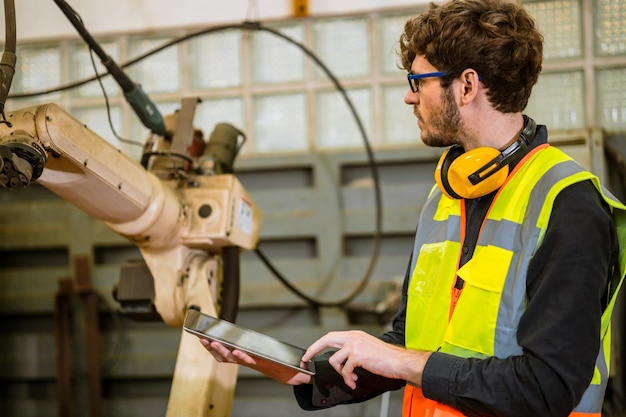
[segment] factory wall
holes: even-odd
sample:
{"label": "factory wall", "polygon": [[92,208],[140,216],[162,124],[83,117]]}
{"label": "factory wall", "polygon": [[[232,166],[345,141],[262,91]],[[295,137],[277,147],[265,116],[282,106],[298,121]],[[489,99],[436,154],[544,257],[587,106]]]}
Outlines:
{"label": "factory wall", "polygon": [[[402,103],[406,80],[390,53],[405,18],[428,4],[424,1],[310,1],[308,18],[294,18],[291,1],[183,1],[178,4],[157,0],[99,2],[79,0],[71,2],[86,24],[120,63],[167,41],[210,26],[258,20],[289,34],[318,53],[351,93],[374,150],[382,198],[382,230],[377,234],[376,184],[360,133],[341,100],[334,98],[335,87],[309,59],[295,66],[302,53],[237,30],[197,38],[197,43],[181,43],[128,69],[166,114],[177,108],[182,97],[197,96],[204,100],[196,121],[208,135],[214,123],[223,119],[242,127],[250,138],[235,163],[235,173],[262,211],[260,247],[291,283],[311,297],[331,303],[351,293],[364,280],[373,255],[376,261],[364,291],[347,306],[314,307],[287,289],[251,250],[242,254],[239,323],[303,347],[329,330],[360,328],[377,335],[386,328],[394,313],[421,207],[433,183],[432,174],[440,152],[423,146],[409,108]],[[61,353],[70,354],[71,415],[90,416],[94,401],[101,416],[165,415],[181,330],[158,322],[141,322],[122,315],[111,293],[124,263],[141,255],[135,246],[38,184],[21,191],[0,191],[0,403],[2,416],[59,416],[59,377],[68,371],[57,369]],[[540,123],[551,125],[551,141],[603,178],[614,174],[605,160],[604,141],[626,131],[626,50],[623,30],[602,44],[596,37],[602,18],[618,25],[626,7],[626,1],[563,0],[527,2],[546,28],[546,67],[528,111]],[[13,92],[18,95],[91,76],[93,70],[75,32],[51,1],[19,0],[17,6],[20,69]],[[249,370],[240,369],[232,416],[309,416],[296,406],[290,387],[281,386]],[[7,110],[48,102],[57,102],[133,159],[139,158],[139,150],[116,140],[110,132],[100,89],[94,80],[87,87],[31,97],[13,97]],[[315,412],[319,417],[400,415],[401,392],[365,403]],[[147,135],[110,81],[104,79],[113,110],[113,121],[123,135],[139,142]],[[364,53],[337,57],[323,33],[338,27],[352,39],[367,39],[368,59],[354,66]],[[277,102],[287,109],[292,103],[301,104],[306,113],[271,121],[268,117]],[[269,65],[288,55],[281,80],[272,79],[272,71],[255,74],[252,69]],[[62,317],[68,318],[70,339],[62,353],[55,332]],[[100,375],[101,390],[96,401],[90,392],[91,375]],[[98,348],[98,368],[93,370],[88,359],[95,343]],[[97,321],[89,316],[89,302],[97,301]],[[215,82],[217,76],[224,61],[229,73]],[[380,240],[380,252],[374,252],[376,238]],[[75,285],[86,277],[89,286]]]}

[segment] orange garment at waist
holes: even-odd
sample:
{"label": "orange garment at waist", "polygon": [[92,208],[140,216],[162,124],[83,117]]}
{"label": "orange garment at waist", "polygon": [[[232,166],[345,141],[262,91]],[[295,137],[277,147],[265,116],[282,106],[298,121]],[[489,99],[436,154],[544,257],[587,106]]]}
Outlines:
{"label": "orange garment at waist", "polygon": [[[402,417],[465,417],[463,413],[451,407],[424,397],[421,389],[407,384],[405,387],[402,412]],[[601,413],[585,413],[573,412],[568,416],[573,417],[601,417]]]}

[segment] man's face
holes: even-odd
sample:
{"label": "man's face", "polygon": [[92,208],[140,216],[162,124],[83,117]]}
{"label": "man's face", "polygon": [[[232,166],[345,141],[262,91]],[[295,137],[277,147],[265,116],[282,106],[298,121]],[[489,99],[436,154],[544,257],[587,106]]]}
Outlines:
{"label": "man's face", "polygon": [[[414,93],[409,89],[405,97],[405,102],[414,108],[414,114],[417,118],[422,140],[426,145],[436,147],[445,147],[462,142],[463,131],[463,123],[452,88],[442,88],[438,77],[420,79],[418,91]],[[413,62],[411,69],[412,74],[424,74],[438,71],[422,56],[417,56]]]}

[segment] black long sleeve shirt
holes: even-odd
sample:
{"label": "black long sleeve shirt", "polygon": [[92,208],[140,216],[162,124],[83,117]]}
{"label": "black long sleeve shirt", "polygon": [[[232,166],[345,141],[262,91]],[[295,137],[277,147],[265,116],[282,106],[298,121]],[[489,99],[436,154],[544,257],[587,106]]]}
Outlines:
{"label": "black long sleeve shirt", "polygon": [[[588,180],[568,186],[556,198],[548,227],[543,241],[529,265],[526,287],[528,303],[517,330],[517,341],[524,351],[522,355],[501,359],[493,357],[485,359],[462,358],[435,351],[427,361],[422,378],[422,390],[426,397],[455,407],[469,417],[480,416],[567,416],[577,404],[591,380],[600,346],[600,319],[608,301],[608,288],[619,253],[615,229],[610,212],[595,188]],[[402,388],[406,382],[381,377],[360,369],[357,388],[353,391],[345,385],[341,377],[327,362],[328,354],[315,359],[317,372],[312,384],[294,387],[295,396],[301,408],[311,410],[366,400],[387,391]],[[466,238],[462,245],[467,248],[462,264],[472,257],[480,226],[493,199],[491,195],[466,202],[467,214]],[[411,271],[407,270],[404,282],[402,303],[394,320],[392,330],[379,337],[386,342],[405,346],[406,293]],[[546,127],[540,127],[532,146],[547,142]]]}

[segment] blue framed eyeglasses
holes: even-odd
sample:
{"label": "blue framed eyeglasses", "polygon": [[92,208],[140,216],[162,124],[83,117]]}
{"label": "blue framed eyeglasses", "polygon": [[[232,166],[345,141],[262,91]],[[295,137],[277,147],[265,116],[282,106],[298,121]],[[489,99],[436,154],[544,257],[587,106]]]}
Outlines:
{"label": "blue framed eyeglasses", "polygon": [[440,72],[435,72],[420,74],[407,74],[408,83],[412,92],[415,93],[419,91],[419,84],[418,80],[425,78],[436,77],[441,77],[449,75],[451,73],[445,72],[438,71]]}

